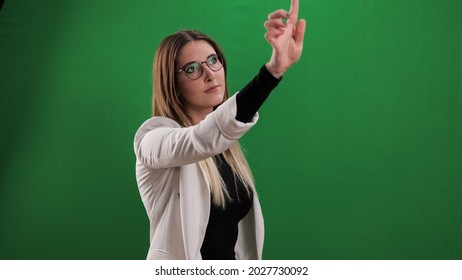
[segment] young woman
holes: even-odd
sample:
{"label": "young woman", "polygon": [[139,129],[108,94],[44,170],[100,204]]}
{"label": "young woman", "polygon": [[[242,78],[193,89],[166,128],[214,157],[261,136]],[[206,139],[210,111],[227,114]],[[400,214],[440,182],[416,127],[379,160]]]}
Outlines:
{"label": "young woman", "polygon": [[270,14],[264,25],[267,30],[265,37],[273,49],[271,58],[260,70],[257,76],[236,95],[229,98],[226,79],[226,61],[221,49],[211,38],[197,31],[187,30],[170,35],[163,41],[156,52],[153,73],[153,117],[142,124],[135,136],[134,145],[136,157],[136,177],[140,193],[150,221],[150,246],[147,259],[261,259],[264,233],[262,212],[255,190],[251,172],[237,140],[254,125],[258,118],[258,110],[287,69],[299,60],[302,50],[305,25],[305,20],[298,21],[298,0],[292,0],[290,11],[278,10]]}

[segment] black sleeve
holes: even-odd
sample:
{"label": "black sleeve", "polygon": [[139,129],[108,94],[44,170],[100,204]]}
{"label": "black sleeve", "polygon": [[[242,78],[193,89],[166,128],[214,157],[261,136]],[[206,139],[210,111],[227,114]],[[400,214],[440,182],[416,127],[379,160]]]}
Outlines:
{"label": "black sleeve", "polygon": [[275,78],[266,68],[263,64],[257,76],[246,85],[236,96],[237,111],[235,119],[241,122],[245,123],[250,122],[264,102],[268,97],[270,93],[279,83],[282,78],[280,79]]}

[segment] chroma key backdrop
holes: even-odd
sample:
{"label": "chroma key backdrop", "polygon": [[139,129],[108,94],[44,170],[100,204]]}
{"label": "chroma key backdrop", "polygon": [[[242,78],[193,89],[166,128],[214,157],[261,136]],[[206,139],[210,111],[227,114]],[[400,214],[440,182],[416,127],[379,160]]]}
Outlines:
{"label": "chroma key backdrop", "polygon": [[[265,218],[265,236],[264,259],[462,259],[462,2],[458,0],[398,0],[382,1],[300,0],[300,17],[307,20],[304,52],[300,62],[290,69],[260,111],[260,122],[240,140],[254,174]],[[182,29],[199,29],[217,40],[224,49],[229,65],[228,77],[230,93],[238,92],[270,57],[271,50],[264,38],[263,23],[270,12],[280,8],[289,9],[290,0],[177,1],[51,0],[5,0],[0,11],[0,164],[0,259],[145,259],[149,243],[148,220],[138,192],[135,177],[133,137],[140,124],[150,116],[152,64],[155,49],[165,36]]]}

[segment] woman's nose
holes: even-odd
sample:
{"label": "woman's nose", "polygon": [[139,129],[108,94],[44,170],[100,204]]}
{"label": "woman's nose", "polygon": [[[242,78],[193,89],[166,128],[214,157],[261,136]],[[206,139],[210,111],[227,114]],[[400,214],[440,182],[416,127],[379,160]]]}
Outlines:
{"label": "woman's nose", "polygon": [[215,76],[215,72],[210,69],[207,65],[203,65],[203,67],[205,75],[205,79],[208,80],[212,80]]}

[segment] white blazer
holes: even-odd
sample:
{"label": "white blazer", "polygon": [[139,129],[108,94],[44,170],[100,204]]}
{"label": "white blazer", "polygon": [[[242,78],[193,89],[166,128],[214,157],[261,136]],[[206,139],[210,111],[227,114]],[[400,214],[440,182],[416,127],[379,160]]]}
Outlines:
{"label": "white blazer", "polygon": [[[231,144],[247,132],[258,120],[258,113],[250,123],[243,123],[235,120],[237,107],[235,96],[232,96],[197,125],[185,128],[169,118],[161,117],[153,117],[144,122],[136,133],[134,141],[134,148],[136,156],[136,177],[141,197],[150,221],[150,246],[147,259],[201,259],[200,251],[206,230],[210,213],[210,186],[197,162],[221,153],[228,149]],[[258,197],[254,195],[253,206],[247,215],[240,221],[237,242],[235,249],[237,259],[261,259],[263,246],[264,232],[263,217]]]}

